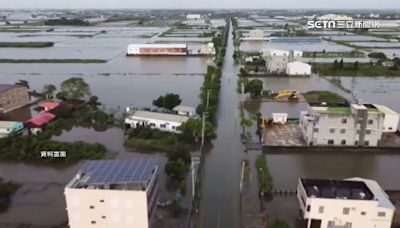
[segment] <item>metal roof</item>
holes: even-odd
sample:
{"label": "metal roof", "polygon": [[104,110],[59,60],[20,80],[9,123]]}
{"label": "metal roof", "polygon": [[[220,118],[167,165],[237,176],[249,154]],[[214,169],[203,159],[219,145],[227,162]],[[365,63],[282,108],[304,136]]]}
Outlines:
{"label": "metal roof", "polygon": [[187,48],[187,44],[169,44],[171,43],[165,44],[161,44],[154,43],[150,44],[129,44],[128,48],[134,48],[138,47],[139,48]]}
{"label": "metal roof", "polygon": [[89,185],[114,184],[137,183],[146,182],[152,178],[153,173],[157,166],[157,163],[155,159],[136,159],[134,160],[98,160],[88,161],[84,163],[81,167],[80,171],[83,173],[89,174],[89,179],[85,182]]}
{"label": "metal roof", "polygon": [[146,120],[151,119],[155,120],[168,121],[181,123],[186,122],[189,118],[189,117],[173,114],[164,113],[145,111],[137,111],[129,118],[134,119],[142,119]]}

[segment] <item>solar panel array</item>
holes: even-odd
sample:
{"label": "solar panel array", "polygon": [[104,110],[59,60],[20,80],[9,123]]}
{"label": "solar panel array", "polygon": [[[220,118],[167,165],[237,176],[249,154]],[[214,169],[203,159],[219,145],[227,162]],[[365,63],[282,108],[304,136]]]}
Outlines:
{"label": "solar panel array", "polygon": [[134,160],[108,160],[88,161],[83,164],[81,168],[81,172],[91,174],[86,184],[114,184],[135,183],[139,183],[148,181],[152,177],[154,169],[156,168],[157,164],[156,160],[152,159],[138,159]]}

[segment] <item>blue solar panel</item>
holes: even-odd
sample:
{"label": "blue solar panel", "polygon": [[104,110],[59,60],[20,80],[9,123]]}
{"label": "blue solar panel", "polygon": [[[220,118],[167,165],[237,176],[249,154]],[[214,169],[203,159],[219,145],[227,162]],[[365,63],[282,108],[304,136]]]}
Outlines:
{"label": "blue solar panel", "polygon": [[154,170],[157,166],[156,160],[152,159],[138,159],[134,160],[102,160],[88,161],[84,163],[81,167],[81,172],[91,174],[86,184],[118,184],[140,182],[148,181],[152,177]]}

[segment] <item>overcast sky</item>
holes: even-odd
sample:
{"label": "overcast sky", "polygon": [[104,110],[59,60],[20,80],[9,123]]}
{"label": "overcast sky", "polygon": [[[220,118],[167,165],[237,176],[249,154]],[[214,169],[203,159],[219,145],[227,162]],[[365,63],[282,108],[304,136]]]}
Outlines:
{"label": "overcast sky", "polygon": [[338,8],[343,9],[350,8],[391,9],[400,8],[400,0],[0,0],[0,9],[3,8],[128,8],[132,9],[137,8],[266,8],[289,8],[294,9],[303,8]]}

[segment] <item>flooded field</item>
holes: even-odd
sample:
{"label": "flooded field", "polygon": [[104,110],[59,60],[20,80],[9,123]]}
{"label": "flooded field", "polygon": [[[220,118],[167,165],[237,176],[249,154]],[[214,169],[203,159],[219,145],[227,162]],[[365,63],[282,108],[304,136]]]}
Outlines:
{"label": "flooded field", "polygon": [[298,43],[296,42],[281,42],[277,43],[273,42],[251,41],[246,41],[241,43],[240,50],[248,52],[252,52],[259,51],[263,49],[268,49],[268,48],[284,50],[290,50],[311,51],[309,52],[316,51],[320,51],[324,50],[328,52],[340,52],[351,51],[352,48],[336,44],[332,42],[325,41],[317,42]]}

